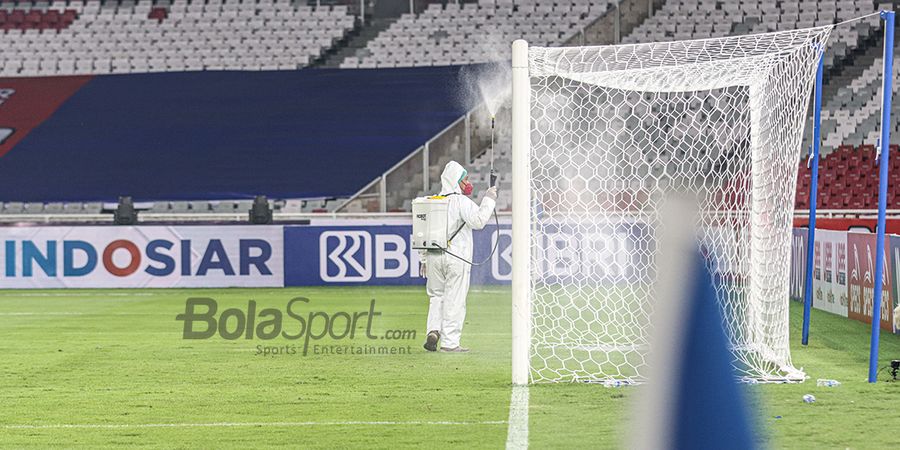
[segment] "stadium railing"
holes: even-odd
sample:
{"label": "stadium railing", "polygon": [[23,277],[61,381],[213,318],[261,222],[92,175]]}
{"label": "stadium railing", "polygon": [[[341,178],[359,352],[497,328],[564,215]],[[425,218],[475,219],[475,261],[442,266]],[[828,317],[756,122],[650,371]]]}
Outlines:
{"label": "stadium railing", "polygon": [[440,171],[445,163],[452,160],[471,162],[478,152],[473,152],[473,148],[481,148],[478,142],[483,134],[480,129],[483,123],[489,123],[488,113],[482,105],[462,116],[361,189],[342,204],[336,208],[334,212],[384,212],[409,210],[407,202],[422,192],[430,192],[440,188]]}

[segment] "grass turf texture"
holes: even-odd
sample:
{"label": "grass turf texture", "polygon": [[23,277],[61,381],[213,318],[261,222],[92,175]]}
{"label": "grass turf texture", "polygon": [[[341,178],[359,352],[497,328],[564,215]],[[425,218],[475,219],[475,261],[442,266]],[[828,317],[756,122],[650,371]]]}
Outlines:
{"label": "grass turf texture", "polygon": [[[0,370],[0,447],[47,446],[136,446],[201,448],[286,446],[312,448],[359,447],[375,448],[430,447],[501,448],[506,441],[509,400],[509,289],[489,289],[472,292],[463,344],[474,348],[471,354],[430,354],[421,349],[426,303],[421,288],[290,288],[288,289],[0,291],[0,355],[4,355]],[[804,384],[747,386],[767,445],[778,448],[886,448],[896,443],[895,406],[900,403],[900,383],[866,384],[869,326],[813,310],[810,347],[800,348],[798,333],[802,308],[791,302],[792,351],[795,365],[804,367],[811,379]],[[232,306],[246,311],[248,299],[258,302],[257,311],[269,306],[284,309],[288,299],[301,295],[310,298],[310,304],[297,306],[297,311],[365,311],[373,297],[380,315],[373,321],[373,335],[383,335],[386,330],[418,330],[416,339],[380,340],[354,339],[353,344],[411,346],[410,355],[256,355],[256,345],[302,345],[282,338],[267,341],[235,339],[182,340],[182,322],[176,321],[187,297],[207,296],[218,300],[219,312]],[[611,389],[585,384],[544,384],[530,387],[530,441],[532,448],[617,447],[627,431],[627,401],[635,389]],[[882,333],[882,365],[900,356],[900,338]],[[843,383],[837,388],[816,388],[815,378],[835,378]],[[142,426],[148,424],[211,424],[215,423],[244,424],[237,426]],[[802,403],[804,393],[816,394],[817,403]],[[88,428],[64,428],[65,424],[92,425]],[[16,428],[12,425],[50,426],[45,428]],[[284,425],[246,425],[279,422]]]}

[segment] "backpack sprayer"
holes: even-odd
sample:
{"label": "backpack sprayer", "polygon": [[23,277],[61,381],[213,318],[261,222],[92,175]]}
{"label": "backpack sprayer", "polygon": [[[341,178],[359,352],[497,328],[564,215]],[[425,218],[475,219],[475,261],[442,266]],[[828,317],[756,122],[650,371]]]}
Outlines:
{"label": "backpack sprayer", "polygon": [[[455,194],[429,196],[416,198],[412,201],[413,229],[411,240],[411,248],[417,250],[440,250],[473,266],[483,265],[489,261],[498,247],[499,239],[495,239],[494,245],[491,252],[485,260],[480,262],[473,262],[453,253],[448,250],[451,241],[464,227],[466,223],[462,224],[451,233],[449,229],[450,225],[448,215],[449,197]],[[490,171],[490,187],[495,187],[498,177],[494,169],[494,136],[495,120],[492,115],[491,120]],[[496,225],[499,231],[499,222],[495,208],[493,213]]]}

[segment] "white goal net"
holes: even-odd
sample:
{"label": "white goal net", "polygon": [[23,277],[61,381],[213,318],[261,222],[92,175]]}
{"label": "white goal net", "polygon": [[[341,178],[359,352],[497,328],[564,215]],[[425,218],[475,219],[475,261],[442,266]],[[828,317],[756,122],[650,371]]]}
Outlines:
{"label": "white goal net", "polygon": [[613,46],[554,48],[530,47],[527,52],[528,92],[514,82],[513,101],[529,98],[530,118],[513,125],[514,136],[527,126],[525,166],[528,182],[528,297],[530,304],[529,380],[533,382],[647,380],[646,362],[654,303],[666,301],[673,293],[656,291],[656,257],[662,200],[673,194],[689,194],[700,202],[701,251],[707,254],[737,372],[744,378],[765,381],[802,379],[805,375],[791,364],[788,335],[790,243],[797,169],[800,158],[803,129],[819,60],[832,27],[704,40]]}

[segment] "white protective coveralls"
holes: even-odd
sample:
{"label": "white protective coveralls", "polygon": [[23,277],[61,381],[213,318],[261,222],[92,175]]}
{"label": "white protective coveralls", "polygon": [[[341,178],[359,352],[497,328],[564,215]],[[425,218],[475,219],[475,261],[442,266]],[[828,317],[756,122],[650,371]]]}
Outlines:
{"label": "white protective coveralls", "polygon": [[[430,300],[426,333],[435,330],[440,332],[440,348],[458,348],[466,312],[466,299],[469,288],[471,265],[440,250],[428,250],[424,260],[426,264],[426,290]],[[467,174],[466,170],[454,160],[445,166],[441,176],[442,189],[441,195],[449,195],[448,216],[448,229],[451,234],[463,225],[450,243],[447,250],[460,257],[472,262],[473,252],[473,241],[472,230],[480,230],[488,223],[495,206],[495,200],[486,196],[482,198],[480,205],[461,193],[459,183]]]}

